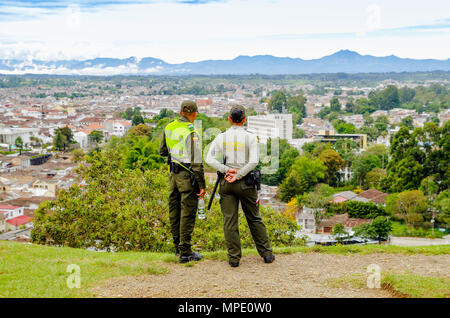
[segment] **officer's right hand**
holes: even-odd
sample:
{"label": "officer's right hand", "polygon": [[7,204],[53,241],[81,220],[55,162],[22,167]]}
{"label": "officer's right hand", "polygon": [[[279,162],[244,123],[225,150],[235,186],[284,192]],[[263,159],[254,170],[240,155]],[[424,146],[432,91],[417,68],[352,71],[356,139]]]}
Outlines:
{"label": "officer's right hand", "polygon": [[200,189],[200,193],[196,195],[200,198],[199,199],[203,198],[206,194],[206,189],[202,188],[204,189]]}
{"label": "officer's right hand", "polygon": [[238,169],[229,168],[226,174],[229,175],[231,174],[232,175],[237,173],[238,171]]}
{"label": "officer's right hand", "polygon": [[227,174],[227,176],[225,178],[226,181],[230,183],[232,183],[236,181],[237,179],[235,175],[236,174]]}

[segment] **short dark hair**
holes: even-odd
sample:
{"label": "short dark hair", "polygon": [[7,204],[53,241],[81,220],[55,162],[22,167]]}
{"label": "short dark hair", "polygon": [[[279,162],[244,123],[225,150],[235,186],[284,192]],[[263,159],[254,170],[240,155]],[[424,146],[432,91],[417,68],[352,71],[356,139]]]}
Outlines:
{"label": "short dark hair", "polygon": [[230,117],[233,123],[241,123],[245,117],[244,113],[241,109],[235,108],[234,108],[230,114]]}

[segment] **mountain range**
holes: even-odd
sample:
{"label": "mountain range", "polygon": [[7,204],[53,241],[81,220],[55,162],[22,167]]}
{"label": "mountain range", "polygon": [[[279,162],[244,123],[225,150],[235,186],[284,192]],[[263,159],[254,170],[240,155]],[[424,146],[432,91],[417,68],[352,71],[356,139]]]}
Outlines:
{"label": "mountain range", "polygon": [[53,61],[8,59],[0,59],[0,74],[47,74],[70,75],[115,75],[119,74],[150,75],[226,75],[265,74],[269,75],[286,74],[334,73],[341,72],[347,73],[392,72],[441,71],[450,71],[450,59],[445,60],[400,58],[393,55],[382,57],[378,57],[370,55],[362,55],[356,52],[348,50],[342,50],[333,54],[316,59],[307,60],[299,58],[279,57],[268,55],[246,56],[241,55],[231,60],[209,60],[171,64],[159,59],[150,57],[140,58],[132,57],[124,59],[112,58],[97,58],[85,60],[57,60]]}

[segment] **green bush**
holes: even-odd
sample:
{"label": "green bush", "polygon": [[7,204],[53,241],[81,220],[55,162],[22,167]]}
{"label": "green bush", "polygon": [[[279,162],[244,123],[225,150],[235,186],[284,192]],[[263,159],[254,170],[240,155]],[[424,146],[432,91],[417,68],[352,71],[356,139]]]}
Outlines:
{"label": "green bush", "polygon": [[373,219],[379,216],[384,216],[389,215],[383,207],[375,204],[371,202],[349,201],[339,203],[331,203],[326,206],[326,214],[330,216],[337,214],[343,214],[348,213],[349,217],[354,218],[358,218]]}
{"label": "green bush", "polygon": [[431,228],[426,229],[421,227],[417,228],[410,226],[400,222],[393,222],[393,229],[392,234],[393,236],[414,237],[441,238],[449,233],[446,232],[448,231],[442,232],[436,229],[434,231],[434,235]]}
{"label": "green bush", "polygon": [[370,223],[362,225],[354,229],[356,233],[353,235],[367,238],[374,239],[380,241],[388,238],[389,234],[392,230],[392,222],[387,218],[383,216],[378,216]]}
{"label": "green bush", "polygon": [[[99,152],[93,152],[87,159],[88,166],[78,166],[77,171],[79,177],[85,181],[85,185],[75,184],[67,190],[61,190],[57,200],[43,202],[37,211],[31,238],[33,243],[80,247],[96,247],[101,249],[154,251],[167,252],[173,249],[168,213],[168,174],[167,169],[154,170],[128,169],[123,166],[117,149],[112,148]],[[222,224],[222,216],[218,201],[216,199],[211,210],[207,212],[207,219],[197,220],[192,240],[195,248],[207,251],[211,251],[225,248]],[[273,246],[287,246],[304,244],[302,240],[294,237],[298,227],[296,223],[268,208],[262,207],[261,213],[266,224],[269,237]],[[242,248],[254,247],[244,216],[240,212],[240,229]]]}

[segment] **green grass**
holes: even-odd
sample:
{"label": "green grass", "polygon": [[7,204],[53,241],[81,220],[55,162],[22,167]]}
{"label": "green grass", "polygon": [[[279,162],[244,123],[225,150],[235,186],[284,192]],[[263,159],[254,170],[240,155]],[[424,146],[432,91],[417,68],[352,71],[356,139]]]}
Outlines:
{"label": "green grass", "polygon": [[[392,271],[381,274],[381,287],[389,292],[396,297],[419,298],[450,298],[450,279],[448,278],[428,276],[423,276],[407,273],[397,273]],[[367,274],[357,273],[351,274],[336,278],[327,279],[327,285],[334,288],[349,288],[360,289],[367,288]]]}
{"label": "green grass", "polygon": [[391,234],[391,235],[395,236],[412,237],[416,237],[437,238],[441,238],[446,235],[449,233],[447,232],[442,232],[436,229],[434,231],[434,235],[432,229],[416,228],[408,226],[405,224],[398,222],[392,222],[393,230]]}
{"label": "green grass", "polygon": [[8,155],[18,153],[18,151],[0,151],[0,154],[4,155]]}
{"label": "green grass", "polygon": [[[167,274],[167,269],[159,263],[155,265],[154,261],[171,262],[176,262],[177,258],[172,254],[156,253],[128,252],[120,253],[104,253],[61,247],[51,247],[3,241],[0,241],[0,297],[86,297],[93,296],[89,291],[90,287],[94,286],[109,278],[130,275]],[[81,289],[69,289],[66,282],[70,273],[66,272],[67,268],[71,263],[80,266]]]}
{"label": "green grass", "polygon": [[354,273],[352,274],[346,275],[341,277],[328,279],[327,281],[327,285],[331,287],[337,288],[348,287],[359,289],[367,287],[366,286],[366,284],[367,276],[361,273]]}
{"label": "green grass", "polygon": [[422,276],[411,274],[398,274],[390,272],[383,276],[382,277],[382,282],[385,288],[393,290],[394,292],[407,297],[418,298],[450,298],[450,278]]}
{"label": "green grass", "polygon": [[[55,247],[4,241],[0,241],[0,297],[87,297],[94,296],[90,291],[91,287],[97,286],[109,278],[125,276],[156,275],[168,273],[168,269],[164,266],[164,262],[178,262],[176,255],[166,253],[132,252],[106,253],[89,251],[64,247]],[[274,248],[275,254],[309,253],[320,253],[350,255],[355,254],[390,253],[439,255],[450,254],[450,246],[403,247],[382,245],[374,245],[354,246],[325,246],[303,247],[282,247]],[[69,274],[66,267],[71,264],[80,266],[81,289],[69,289],[66,282]],[[226,250],[203,253],[206,259],[219,260],[227,260]],[[255,249],[243,249],[243,256],[252,255],[258,255]],[[195,262],[184,266],[195,266]]]}

